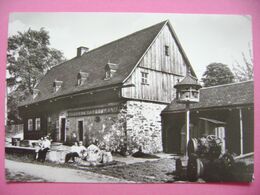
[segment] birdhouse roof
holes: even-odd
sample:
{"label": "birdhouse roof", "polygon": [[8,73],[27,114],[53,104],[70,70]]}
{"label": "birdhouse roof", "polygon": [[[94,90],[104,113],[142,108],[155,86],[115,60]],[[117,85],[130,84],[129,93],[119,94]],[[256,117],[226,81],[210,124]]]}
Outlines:
{"label": "birdhouse roof", "polygon": [[180,88],[182,86],[192,86],[192,85],[198,88],[201,88],[201,86],[198,82],[197,78],[194,77],[189,74],[187,74],[187,76],[181,81],[174,86],[176,88]]}

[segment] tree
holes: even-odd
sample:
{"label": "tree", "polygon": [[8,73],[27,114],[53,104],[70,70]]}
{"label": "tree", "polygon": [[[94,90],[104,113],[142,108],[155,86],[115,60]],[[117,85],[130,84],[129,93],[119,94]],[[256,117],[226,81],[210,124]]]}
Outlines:
{"label": "tree", "polygon": [[243,51],[242,54],[243,60],[243,64],[242,64],[237,61],[235,61],[235,64],[233,66],[233,70],[235,77],[236,80],[240,82],[242,81],[253,80],[253,62],[252,51],[249,47],[249,57],[246,57],[246,55]]}
{"label": "tree", "polygon": [[7,100],[8,110],[8,121],[12,120],[17,121],[15,120],[19,119],[17,108],[18,103],[22,101],[26,98],[33,93],[33,89],[48,70],[52,67],[64,61],[65,59],[61,51],[51,48],[50,47],[49,35],[47,31],[43,28],[38,31],[29,29],[23,33],[21,32],[8,38],[7,61],[7,78],[8,96]]}
{"label": "tree", "polygon": [[234,76],[233,74],[227,65],[220,63],[213,63],[208,65],[206,70],[203,75],[202,81],[203,81],[205,87],[214,86],[219,85],[226,84],[234,82]]}

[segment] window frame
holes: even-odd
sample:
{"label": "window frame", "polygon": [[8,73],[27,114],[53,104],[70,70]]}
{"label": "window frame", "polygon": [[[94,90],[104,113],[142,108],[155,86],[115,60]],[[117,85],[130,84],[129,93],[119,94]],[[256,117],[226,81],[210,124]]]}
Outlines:
{"label": "window frame", "polygon": [[36,131],[40,131],[41,129],[41,118],[36,118],[35,121],[35,129]]}
{"label": "window frame", "polygon": [[82,86],[85,82],[87,79],[87,77],[82,76],[81,73],[78,73],[77,80],[77,86]]}
{"label": "window frame", "polygon": [[141,84],[144,85],[149,85],[148,80],[148,74],[150,73],[144,72],[142,70],[141,75]]}
{"label": "window frame", "polygon": [[55,79],[55,81],[53,83],[53,91],[55,94],[58,90],[59,91],[63,84],[63,81],[59,81]]}
{"label": "window frame", "polygon": [[105,73],[105,80],[107,80],[111,78],[111,70],[106,70]]}
{"label": "window frame", "polygon": [[54,93],[58,91],[59,91],[59,90],[61,87],[61,85],[55,85],[54,88]]}
{"label": "window frame", "polygon": [[27,120],[27,130],[29,131],[33,131],[33,119],[31,118]]}
{"label": "window frame", "polygon": [[169,56],[169,47],[170,46],[166,45],[165,44],[164,49],[165,56]]}

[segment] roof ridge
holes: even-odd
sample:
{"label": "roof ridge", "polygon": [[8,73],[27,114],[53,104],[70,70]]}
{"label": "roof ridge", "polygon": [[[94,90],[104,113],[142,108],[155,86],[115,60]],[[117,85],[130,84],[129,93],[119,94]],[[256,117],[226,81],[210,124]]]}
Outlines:
{"label": "roof ridge", "polygon": [[214,86],[204,87],[200,89],[207,89],[212,88],[223,87],[232,85],[241,84],[248,82],[252,82],[255,80],[246,80],[248,81],[236,82],[232,83],[224,84]]}
{"label": "roof ridge", "polygon": [[101,48],[108,45],[121,40],[134,35],[141,32],[149,29],[161,24],[164,24],[168,22],[168,20],[165,20],[165,21],[157,23],[151,26],[149,26],[145,28],[139,30],[132,33],[119,38],[110,42],[104,44],[91,50],[90,50],[82,55],[82,56],[85,55],[86,55],[91,52]]}

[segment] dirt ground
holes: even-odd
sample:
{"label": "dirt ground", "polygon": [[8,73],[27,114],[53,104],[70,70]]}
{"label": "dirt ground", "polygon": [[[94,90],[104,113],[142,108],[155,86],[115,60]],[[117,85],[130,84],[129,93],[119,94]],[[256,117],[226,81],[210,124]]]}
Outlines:
{"label": "dirt ground", "polygon": [[[110,177],[117,178],[120,180],[125,180],[130,182],[145,183],[159,183],[174,182],[172,172],[174,171],[175,167],[174,159],[168,159],[158,159],[151,161],[139,162],[131,164],[120,163],[120,162],[113,165],[101,167],[80,167],[76,165],[70,164],[56,164],[48,162],[45,162],[44,165],[53,167],[75,169],[87,172],[93,172],[93,174],[99,174]],[[6,158],[15,161],[32,163],[37,165],[43,165],[43,164],[30,159],[26,158],[17,157],[12,155],[6,155]],[[7,179],[9,176],[9,179],[14,176],[7,172]],[[26,180],[26,174],[19,173],[21,178],[24,176]],[[40,178],[35,178],[36,180]]]}
{"label": "dirt ground", "polygon": [[46,182],[48,181],[42,178],[33,176],[23,172],[14,172],[7,169],[5,169],[6,179],[9,182],[27,182],[25,181],[32,182]]}
{"label": "dirt ground", "polygon": [[82,170],[76,169],[57,167],[47,166],[42,164],[42,165],[35,164],[10,160],[6,159],[5,163],[7,171],[7,180],[11,181],[34,182],[41,182],[45,181],[50,182],[65,182],[88,183],[133,183],[129,181],[109,176],[105,175]]}
{"label": "dirt ground", "polygon": [[173,172],[175,168],[175,164],[173,159],[157,159],[159,160],[151,161],[141,162],[125,165],[117,166],[95,167],[86,167],[85,169],[89,171],[106,175],[122,179],[133,181],[139,183],[161,183],[172,182],[174,181],[172,172]]}

